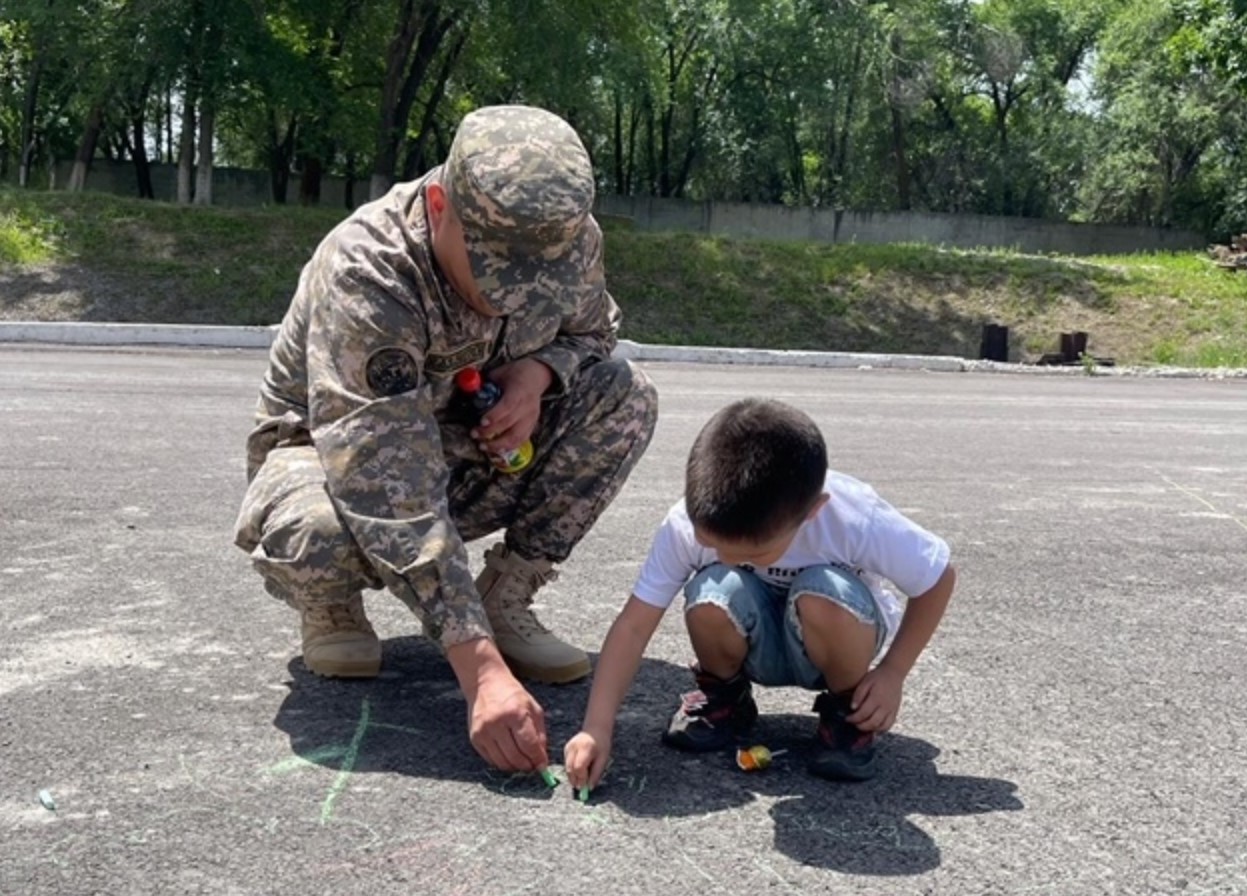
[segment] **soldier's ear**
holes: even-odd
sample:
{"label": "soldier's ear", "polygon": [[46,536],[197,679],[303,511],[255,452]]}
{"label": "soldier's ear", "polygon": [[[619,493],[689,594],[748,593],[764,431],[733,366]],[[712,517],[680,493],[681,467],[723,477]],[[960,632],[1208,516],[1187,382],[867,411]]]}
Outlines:
{"label": "soldier's ear", "polygon": [[426,188],[426,204],[430,226],[435,229],[439,226],[448,206],[448,200],[444,189],[440,184],[430,183]]}

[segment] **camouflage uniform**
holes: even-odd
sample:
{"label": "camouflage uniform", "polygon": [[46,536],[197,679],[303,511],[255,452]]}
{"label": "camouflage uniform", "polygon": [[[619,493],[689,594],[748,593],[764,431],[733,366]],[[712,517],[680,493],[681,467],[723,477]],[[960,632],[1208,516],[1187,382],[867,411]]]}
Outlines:
{"label": "camouflage uniform", "polygon": [[[523,557],[563,562],[611,501],[648,445],[656,419],[656,393],[647,376],[626,361],[610,359],[621,314],[604,283],[601,231],[591,216],[592,182],[587,156],[571,128],[553,116],[518,107],[494,107],[465,118],[445,165],[359,209],[327,236],[305,268],[272,350],[247,448],[249,485],[236,527],[236,543],[249,553],[269,592],[296,607],[348,601],[362,589],[386,587],[420,615],[427,633],[446,647],[491,633],[469,567],[464,543],[505,527],[507,547]],[[489,369],[520,358],[538,359],[554,372],[533,437],[533,464],[514,476],[497,470],[469,436],[471,421],[457,411],[453,374],[469,365]],[[488,317],[472,311],[453,291],[433,260],[425,209],[426,186],[436,178],[461,220],[474,276],[486,301],[504,316]],[[546,168],[533,171],[533,154],[513,149],[523,140],[538,142]],[[551,120],[567,130],[550,135]]]}

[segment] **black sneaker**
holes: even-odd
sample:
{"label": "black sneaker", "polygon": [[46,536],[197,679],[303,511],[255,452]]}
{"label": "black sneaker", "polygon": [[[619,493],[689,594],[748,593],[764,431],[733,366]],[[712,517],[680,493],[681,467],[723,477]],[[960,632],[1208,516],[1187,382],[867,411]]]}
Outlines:
{"label": "black sneaker", "polygon": [[810,774],[827,779],[843,781],[861,781],[871,779],[876,773],[876,735],[872,732],[863,732],[846,720],[852,711],[849,695],[835,695],[825,692],[816,697],[814,708],[819,718],[814,750],[809,765]]}
{"label": "black sneaker", "polygon": [[726,749],[736,745],[738,738],[747,733],[757,719],[758,711],[752,695],[750,681],[741,673],[726,681],[695,668],[694,673],[698,689],[681,695],[681,705],[672,717],[662,737],[663,743],[677,749],[693,752],[708,752]]}

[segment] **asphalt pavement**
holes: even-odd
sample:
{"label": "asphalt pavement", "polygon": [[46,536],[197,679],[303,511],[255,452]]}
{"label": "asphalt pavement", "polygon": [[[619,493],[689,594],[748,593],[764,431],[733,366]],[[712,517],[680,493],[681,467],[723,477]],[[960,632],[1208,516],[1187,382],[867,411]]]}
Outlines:
{"label": "asphalt pavement", "polygon": [[[910,678],[898,727],[883,739],[880,778],[853,786],[811,779],[802,764],[814,723],[810,693],[764,688],[756,740],[784,753],[763,773],[740,772],[726,756],[690,757],[662,748],[658,736],[689,678],[689,652],[678,611],[665,618],[621,715],[609,778],[586,805],[534,778],[489,771],[467,744],[463,703],[449,669],[403,606],[383,592],[368,595],[368,609],[384,641],[384,674],[373,682],[320,681],[301,669],[295,613],[267,596],[230,534],[244,486],[243,444],[265,360],[262,349],[76,347],[0,344],[0,894],[474,894],[1061,894],[1237,894],[1247,892],[1247,389],[1244,379],[1004,375],[1000,373],[641,362],[661,389],[659,431],[628,485],[539,600],[542,619],[594,653],[631,584],[657,524],[680,491],[683,460],[696,430],[720,406],[747,393],[779,397],[803,407],[825,428],[834,467],[859,477],[951,544],[961,581],[945,622]],[[534,688],[548,715],[557,773],[560,747],[577,729],[589,686]]]}

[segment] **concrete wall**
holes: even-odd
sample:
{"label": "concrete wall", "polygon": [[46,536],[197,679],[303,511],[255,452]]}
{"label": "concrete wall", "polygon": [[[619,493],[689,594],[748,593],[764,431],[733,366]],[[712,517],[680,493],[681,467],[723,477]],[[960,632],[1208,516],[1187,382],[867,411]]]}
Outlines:
{"label": "concrete wall", "polygon": [[[251,206],[273,204],[271,183],[267,172],[233,168],[217,167],[214,172],[213,189],[213,204],[224,206]],[[92,164],[86,180],[86,189],[129,196],[138,196],[138,189],[134,165],[130,162],[119,163],[96,159]],[[157,200],[175,202],[177,197],[177,167],[170,164],[152,164],[151,171],[153,190]],[[342,178],[324,177],[321,182],[320,205],[331,208],[345,208],[345,182]],[[69,182],[73,161],[57,163],[54,185],[59,188]],[[298,175],[291,175],[287,193],[287,203],[299,203],[300,180]],[[358,205],[367,200],[368,180],[355,182],[353,194],[354,204]]]}
{"label": "concrete wall", "polygon": [[[917,242],[961,248],[1010,248],[1028,252],[1076,255],[1204,249],[1207,240],[1191,231],[1058,222],[1037,219],[916,212],[866,212],[718,202],[706,202],[599,194],[596,210],[601,214],[629,218],[637,230],[691,232],[744,237],[836,243],[880,243]],[[272,204],[271,189],[267,172],[218,167],[214,181],[214,204],[229,206]],[[138,195],[133,165],[96,160],[88,175],[86,188],[125,195]],[[151,170],[157,200],[176,200],[176,166],[158,163]],[[345,181],[327,176],[322,179],[321,206],[345,209]],[[354,183],[354,206],[367,200],[367,179]],[[60,163],[56,169],[56,186],[67,184],[72,163]],[[298,203],[299,177],[292,174],[287,194],[288,203]]]}
{"label": "concrete wall", "polygon": [[1012,248],[1028,252],[1078,255],[1204,249],[1207,240],[1195,232],[1152,228],[1058,222],[1037,219],[919,212],[866,212],[729,203],[602,195],[597,202],[601,214],[631,218],[634,228],[645,231],[689,231],[732,236],[839,243],[881,243],[916,242],[963,248]]}

